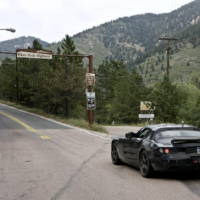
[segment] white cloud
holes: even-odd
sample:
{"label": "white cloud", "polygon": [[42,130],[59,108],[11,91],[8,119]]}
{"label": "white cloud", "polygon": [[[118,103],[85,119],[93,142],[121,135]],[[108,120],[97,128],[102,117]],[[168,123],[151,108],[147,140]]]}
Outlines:
{"label": "white cloud", "polygon": [[7,32],[0,31],[0,40],[2,40],[25,35],[32,35],[51,42],[61,40],[66,33],[71,35],[100,24],[112,20],[125,16],[129,16],[142,13],[151,12],[157,13],[168,12],[181,6],[182,5],[192,1],[192,0],[128,0],[0,0],[0,27],[14,27],[18,31],[14,34]]}

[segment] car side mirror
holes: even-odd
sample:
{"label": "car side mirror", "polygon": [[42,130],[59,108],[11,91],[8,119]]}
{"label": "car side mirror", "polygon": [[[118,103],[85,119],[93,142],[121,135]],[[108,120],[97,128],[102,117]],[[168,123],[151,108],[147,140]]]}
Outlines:
{"label": "car side mirror", "polygon": [[136,137],[136,133],[132,132],[129,132],[125,134],[125,136],[127,139],[131,139],[132,137]]}

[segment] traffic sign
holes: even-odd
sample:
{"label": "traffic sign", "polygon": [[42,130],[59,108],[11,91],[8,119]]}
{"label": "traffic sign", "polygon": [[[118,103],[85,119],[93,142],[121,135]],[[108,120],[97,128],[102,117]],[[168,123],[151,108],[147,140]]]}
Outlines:
{"label": "traffic sign", "polygon": [[95,92],[86,92],[87,102],[87,110],[95,110],[96,108],[95,96]]}

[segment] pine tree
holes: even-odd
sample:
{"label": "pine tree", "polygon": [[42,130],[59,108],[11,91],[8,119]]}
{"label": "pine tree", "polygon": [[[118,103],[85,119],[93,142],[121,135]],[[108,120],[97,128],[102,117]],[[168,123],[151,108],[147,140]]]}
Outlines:
{"label": "pine tree", "polygon": [[[60,97],[60,101],[56,103],[59,104],[57,107],[65,116],[69,117],[73,116],[77,117],[79,114],[82,115],[83,117],[83,113],[81,113],[84,109],[84,99],[85,101],[84,92],[84,78],[85,70],[83,66],[82,58],[76,57],[69,57],[65,56],[61,58],[63,59],[57,59],[55,72],[54,73],[54,78],[56,89],[56,94],[57,92]],[[73,41],[67,34],[66,36],[63,40],[61,46],[62,51],[64,55],[76,55],[79,53],[77,52]]]}
{"label": "pine tree", "polygon": [[144,93],[145,87],[142,80],[141,76],[135,71],[129,72],[126,65],[122,62],[112,60],[108,61],[108,60],[103,62],[103,64],[99,66],[98,70],[97,89],[97,97],[98,101],[97,114],[97,118],[99,122],[110,123],[114,120],[114,121],[124,123],[130,123],[138,121],[139,107],[140,102],[142,99]]}
{"label": "pine tree", "polygon": [[152,95],[152,101],[154,102],[156,119],[160,122],[176,122],[178,118],[179,110],[182,104],[183,99],[180,92],[177,87],[176,85],[171,83],[167,76],[165,76],[162,81],[158,83],[155,85],[151,95]]}

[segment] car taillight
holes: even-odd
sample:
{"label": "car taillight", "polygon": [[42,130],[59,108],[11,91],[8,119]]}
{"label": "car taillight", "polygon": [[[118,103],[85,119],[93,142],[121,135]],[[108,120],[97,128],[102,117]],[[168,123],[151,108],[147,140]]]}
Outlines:
{"label": "car taillight", "polygon": [[160,148],[159,151],[161,153],[169,154],[171,151],[169,148]]}
{"label": "car taillight", "polygon": [[169,154],[170,153],[170,149],[168,148],[164,148],[164,153]]}

